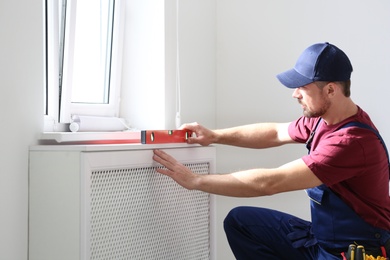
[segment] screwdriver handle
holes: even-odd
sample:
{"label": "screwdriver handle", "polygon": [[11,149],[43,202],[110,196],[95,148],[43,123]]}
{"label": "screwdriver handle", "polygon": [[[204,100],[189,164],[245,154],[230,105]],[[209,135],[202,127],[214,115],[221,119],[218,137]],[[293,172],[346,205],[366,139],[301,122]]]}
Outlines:
{"label": "screwdriver handle", "polygon": [[356,249],[356,253],[355,260],[365,260],[365,251],[364,246],[360,245],[358,245]]}
{"label": "screwdriver handle", "polygon": [[354,244],[350,244],[352,245],[349,245],[347,253],[347,260],[356,260],[355,257],[356,245]]}

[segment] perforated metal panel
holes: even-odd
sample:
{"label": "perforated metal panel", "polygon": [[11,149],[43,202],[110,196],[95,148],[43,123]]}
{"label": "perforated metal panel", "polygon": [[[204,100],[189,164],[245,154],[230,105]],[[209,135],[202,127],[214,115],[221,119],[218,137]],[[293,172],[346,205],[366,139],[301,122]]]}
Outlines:
{"label": "perforated metal panel", "polygon": [[[171,260],[200,259],[209,259],[210,252],[209,202],[209,195],[198,191],[189,191],[181,187],[168,177],[155,172],[155,167],[139,167],[137,168],[129,168],[92,171],[90,177],[89,212],[88,216],[90,223],[87,241],[88,251],[86,255],[90,260],[137,259],[167,259]],[[194,172],[206,174],[210,172],[210,164],[202,163],[185,164]]]}

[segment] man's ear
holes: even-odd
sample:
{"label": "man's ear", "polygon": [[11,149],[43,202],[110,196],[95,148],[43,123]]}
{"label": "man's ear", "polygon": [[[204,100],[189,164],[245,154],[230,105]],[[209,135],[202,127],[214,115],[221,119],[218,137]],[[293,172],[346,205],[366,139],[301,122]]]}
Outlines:
{"label": "man's ear", "polygon": [[340,88],[333,82],[329,82],[325,87],[326,94],[330,97],[335,95],[337,91],[340,91]]}

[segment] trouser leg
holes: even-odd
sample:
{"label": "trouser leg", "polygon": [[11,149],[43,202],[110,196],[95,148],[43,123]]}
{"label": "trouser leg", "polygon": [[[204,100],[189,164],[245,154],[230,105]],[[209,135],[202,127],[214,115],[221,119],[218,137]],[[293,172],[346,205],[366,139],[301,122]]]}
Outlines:
{"label": "trouser leg", "polygon": [[277,211],[263,208],[245,207],[239,207],[232,210],[225,219],[224,226],[229,244],[237,260],[265,259],[270,260],[275,259],[279,260],[284,259],[316,259],[316,247],[312,246],[308,248],[302,247],[298,249],[293,247],[292,242],[286,236],[294,230],[289,223],[289,220],[298,218],[291,215]]}

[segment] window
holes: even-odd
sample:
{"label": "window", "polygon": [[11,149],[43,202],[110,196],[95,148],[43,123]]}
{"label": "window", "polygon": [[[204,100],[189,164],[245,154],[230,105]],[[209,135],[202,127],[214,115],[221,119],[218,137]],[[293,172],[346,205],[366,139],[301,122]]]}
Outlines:
{"label": "window", "polygon": [[45,109],[47,116],[45,131],[53,131],[52,126],[61,123],[69,123],[73,114],[109,116],[117,116],[119,108],[120,73],[121,29],[121,23],[120,0],[66,0],[54,1],[46,0],[46,79],[47,83]]}

